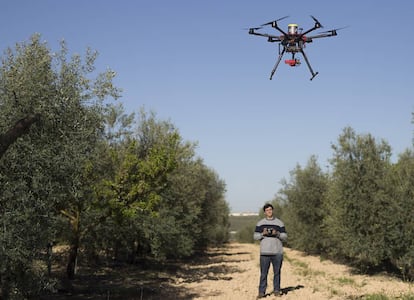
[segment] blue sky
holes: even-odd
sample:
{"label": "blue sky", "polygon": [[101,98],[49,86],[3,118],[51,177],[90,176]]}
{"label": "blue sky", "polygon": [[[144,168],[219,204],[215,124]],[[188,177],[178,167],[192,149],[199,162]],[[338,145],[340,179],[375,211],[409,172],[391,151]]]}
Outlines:
{"label": "blue sky", "polygon": [[[58,50],[59,41],[65,39],[71,53],[84,53],[88,46],[100,53],[97,64],[100,71],[110,68],[117,72],[116,84],[124,90],[121,100],[128,112],[138,111],[142,107],[155,112],[158,119],[171,121],[179,130],[184,139],[198,143],[197,154],[228,184],[226,197],[232,211],[258,211],[265,202],[271,200],[281,187],[281,179],[290,179],[290,172],[299,164],[304,167],[311,155],[316,155],[322,168],[326,168],[333,153],[331,148],[345,127],[350,126],[359,134],[371,134],[379,140],[383,139],[391,145],[395,158],[406,149],[412,147],[413,127],[411,114],[414,110],[412,91],[414,84],[412,51],[414,44],[412,37],[414,1],[278,1],[274,0],[250,1],[242,0],[234,1],[158,0],[148,1],[20,0],[2,2],[0,24],[1,50],[27,40],[34,33],[39,33],[53,50]],[[288,23],[297,23],[305,29],[312,27],[313,22],[309,15],[317,17],[324,27],[322,31],[345,26],[351,26],[338,32],[338,36],[314,41],[305,49],[313,69],[320,73],[312,82],[305,62],[299,67],[293,68],[281,63],[273,79],[269,81],[269,75],[278,55],[277,43],[267,43],[265,38],[248,35],[244,28],[253,27],[287,15],[291,17],[278,23],[285,30]]]}

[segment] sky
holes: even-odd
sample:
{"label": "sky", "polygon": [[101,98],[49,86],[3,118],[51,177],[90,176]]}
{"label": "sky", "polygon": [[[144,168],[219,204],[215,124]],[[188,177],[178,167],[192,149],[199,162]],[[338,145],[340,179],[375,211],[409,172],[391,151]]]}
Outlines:
{"label": "sky", "polygon": [[[58,51],[60,41],[65,40],[70,53],[84,54],[88,46],[100,53],[96,64],[98,71],[113,70],[117,73],[115,84],[123,90],[120,101],[128,112],[137,112],[142,108],[155,113],[158,120],[167,120],[177,127],[184,140],[197,143],[196,153],[226,184],[226,199],[232,212],[258,212],[265,202],[271,201],[282,187],[281,180],[291,180],[290,172],[299,165],[305,167],[311,156],[316,156],[323,171],[328,170],[333,147],[345,127],[352,127],[357,134],[370,134],[379,140],[385,140],[392,148],[394,162],[403,151],[412,147],[413,132],[412,115],[413,111],[414,62],[411,54],[414,44],[411,34],[413,23],[414,2],[409,0],[381,1],[368,0],[364,1],[287,1],[265,0],[256,1],[138,0],[109,1],[61,0],[3,0],[0,15],[0,51],[27,41],[35,33],[39,33],[52,50]],[[296,23],[305,30],[315,25],[310,15],[316,16],[324,28],[316,32],[349,26],[339,31],[336,37],[316,40],[306,46],[305,51],[314,70],[320,72],[313,81],[303,59],[301,66],[293,68],[281,62],[272,80],[269,76],[278,56],[278,43],[268,43],[266,38],[249,35],[246,29],[283,17],[290,16],[277,24],[286,31],[288,23]],[[279,34],[269,28],[266,32]]]}

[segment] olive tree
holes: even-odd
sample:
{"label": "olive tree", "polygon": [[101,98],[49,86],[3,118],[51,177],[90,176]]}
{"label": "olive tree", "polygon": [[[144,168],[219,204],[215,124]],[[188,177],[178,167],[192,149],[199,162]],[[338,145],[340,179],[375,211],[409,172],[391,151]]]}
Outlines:
{"label": "olive tree", "polygon": [[330,240],[328,247],[333,254],[340,255],[347,258],[356,263],[361,267],[371,267],[383,264],[391,255],[389,246],[392,241],[392,236],[388,233],[393,232],[394,226],[393,219],[395,215],[396,204],[390,196],[390,191],[387,184],[391,163],[390,164],[391,148],[384,140],[378,142],[370,134],[362,135],[357,135],[353,129],[346,127],[338,139],[338,145],[333,145],[334,155],[331,161],[333,168],[332,181],[328,192],[327,211],[324,222],[325,228]]}
{"label": "olive tree", "polygon": [[[14,49],[9,48],[2,59],[0,70],[0,127],[2,152],[0,170],[0,217],[3,229],[0,233],[0,267],[1,297],[7,299],[14,295],[33,295],[48,287],[48,282],[43,265],[38,263],[44,259],[43,254],[46,246],[56,238],[55,221],[62,213],[68,217],[68,226],[74,234],[71,240],[72,248],[77,239],[75,232],[81,228],[80,216],[87,200],[84,182],[85,167],[102,132],[102,111],[104,107],[104,99],[108,96],[117,98],[120,92],[111,84],[115,73],[109,70],[91,79],[97,53],[88,49],[83,60],[79,54],[69,57],[66,45],[63,41],[60,50],[55,53],[50,50],[46,42],[42,42],[40,35],[33,35],[29,41],[17,44]],[[21,120],[26,120],[26,126],[22,129],[18,125]]]}
{"label": "olive tree", "polygon": [[284,217],[286,225],[289,230],[289,244],[296,248],[309,253],[321,253],[323,249],[323,233],[322,226],[324,214],[323,205],[328,185],[328,177],[321,169],[318,164],[315,156],[312,156],[305,167],[297,166],[291,173],[291,178],[289,182],[283,181],[283,187],[280,192],[285,200],[284,213]]}

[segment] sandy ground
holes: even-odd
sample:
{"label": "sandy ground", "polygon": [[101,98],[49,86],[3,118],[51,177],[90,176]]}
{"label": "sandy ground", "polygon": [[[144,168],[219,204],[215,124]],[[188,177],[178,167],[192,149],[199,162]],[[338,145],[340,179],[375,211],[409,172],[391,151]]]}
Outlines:
{"label": "sandy ground", "polygon": [[[305,255],[300,252],[285,248],[285,258],[283,263],[281,285],[284,295],[279,299],[318,299],[362,299],[364,295],[369,295],[382,293],[392,299],[401,299],[402,295],[414,294],[414,285],[383,275],[368,276],[352,274],[350,268],[327,260],[321,261],[319,257]],[[182,271],[197,274],[199,279],[193,282],[184,276],[177,275],[174,279],[174,285],[182,290],[192,299],[229,299],[239,300],[256,299],[258,292],[259,270],[259,244],[244,244],[232,243],[225,249],[211,249],[211,260],[202,265],[184,265]],[[268,294],[272,291],[271,273],[268,279]],[[277,299],[272,294],[263,299]],[[182,299],[177,294],[176,299]]]}

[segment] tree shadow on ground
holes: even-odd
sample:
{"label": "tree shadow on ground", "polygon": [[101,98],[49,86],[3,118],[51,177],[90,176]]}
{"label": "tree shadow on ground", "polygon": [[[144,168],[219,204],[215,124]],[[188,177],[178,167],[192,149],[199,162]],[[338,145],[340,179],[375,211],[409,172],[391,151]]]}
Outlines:
{"label": "tree shadow on ground", "polygon": [[240,259],[232,259],[232,255],[239,257],[240,253],[230,253],[218,249],[205,253],[194,258],[181,261],[169,261],[162,264],[158,263],[148,264],[143,269],[140,265],[123,263],[109,264],[98,266],[80,266],[75,280],[69,280],[65,278],[63,266],[56,267],[54,272],[58,279],[58,290],[52,294],[43,295],[35,299],[48,300],[72,299],[79,300],[98,300],[103,299],[107,300],[144,299],[152,300],[161,299],[193,299],[198,296],[197,292],[191,292],[180,285],[184,283],[199,282],[203,280],[229,280],[233,278],[231,274],[243,272],[237,267],[230,267],[225,263],[232,262],[240,262]]}

